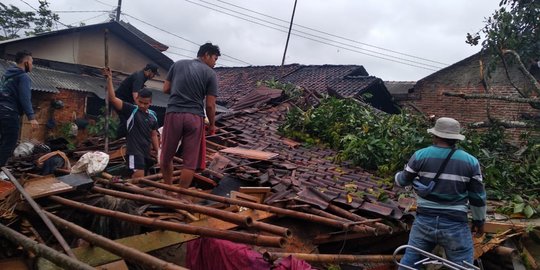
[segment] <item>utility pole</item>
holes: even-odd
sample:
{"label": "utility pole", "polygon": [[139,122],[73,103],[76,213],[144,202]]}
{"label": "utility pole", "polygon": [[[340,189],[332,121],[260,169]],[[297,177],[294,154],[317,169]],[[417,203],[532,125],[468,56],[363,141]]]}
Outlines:
{"label": "utility pole", "polygon": [[290,37],[291,31],[292,29],[295,12],[296,7],[297,3],[297,0],[295,0],[294,7],[293,6],[293,11],[290,23],[290,25],[287,38],[286,44],[282,60],[281,66],[284,66],[285,59],[287,50]]}
{"label": "utility pole", "polygon": [[121,11],[122,0],[118,0],[118,5],[116,11],[116,21],[118,22],[120,21],[120,17]]}

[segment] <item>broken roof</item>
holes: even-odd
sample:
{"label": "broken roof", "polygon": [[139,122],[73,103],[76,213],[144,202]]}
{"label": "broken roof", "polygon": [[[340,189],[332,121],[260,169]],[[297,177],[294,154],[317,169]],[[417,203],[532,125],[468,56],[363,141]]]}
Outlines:
{"label": "broken roof", "polygon": [[[218,73],[220,94],[218,100],[231,104],[235,102],[240,98],[255,89],[257,82],[261,81],[274,79],[283,83],[291,83],[322,94],[327,94],[327,88],[338,84],[349,76],[362,76],[366,77],[364,81],[351,82],[346,89],[339,87],[338,91],[360,91],[370,84],[365,82],[378,79],[369,75],[362,66],[354,65],[306,65],[292,64],[283,66],[269,66],[217,68],[214,70]],[[343,96],[350,96],[348,93]]]}

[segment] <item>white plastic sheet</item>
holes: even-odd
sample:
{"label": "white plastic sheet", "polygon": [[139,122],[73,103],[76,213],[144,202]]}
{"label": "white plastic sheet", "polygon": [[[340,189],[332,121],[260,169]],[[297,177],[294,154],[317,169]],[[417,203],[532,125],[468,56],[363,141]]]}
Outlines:
{"label": "white plastic sheet", "polygon": [[89,175],[94,175],[99,173],[103,171],[106,167],[108,163],[109,159],[109,155],[102,152],[96,151],[94,152],[89,152],[83,155],[71,169],[71,173],[86,173]]}

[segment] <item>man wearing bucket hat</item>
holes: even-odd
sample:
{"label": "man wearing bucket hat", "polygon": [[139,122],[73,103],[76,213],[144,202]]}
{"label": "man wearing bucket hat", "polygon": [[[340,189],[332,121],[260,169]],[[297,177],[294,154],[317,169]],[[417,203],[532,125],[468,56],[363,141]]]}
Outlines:
{"label": "man wearing bucket hat", "polygon": [[[433,135],[433,145],[416,151],[403,170],[395,175],[395,183],[402,187],[412,185],[417,195],[417,205],[416,218],[411,229],[408,245],[430,252],[438,245],[444,247],[447,258],[451,261],[463,265],[463,262],[473,263],[473,244],[471,232],[468,225],[468,207],[472,213],[472,230],[479,234],[483,234],[486,211],[486,196],[479,162],[475,157],[462,150],[456,148],[456,142],[466,139],[464,135],[460,134],[460,123],[453,118],[441,117],[436,122],[434,127],[426,131]],[[411,249],[407,249],[400,263],[413,268],[421,265],[413,265],[424,257],[421,254]]]}

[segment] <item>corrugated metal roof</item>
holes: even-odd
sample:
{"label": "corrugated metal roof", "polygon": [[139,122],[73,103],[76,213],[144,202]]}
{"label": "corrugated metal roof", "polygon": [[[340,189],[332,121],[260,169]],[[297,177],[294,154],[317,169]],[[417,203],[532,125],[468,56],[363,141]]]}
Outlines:
{"label": "corrugated metal roof", "polygon": [[[101,98],[105,98],[105,81],[101,78],[80,75],[78,74],[64,72],[38,66],[34,66],[32,72],[28,73],[32,81],[32,90],[56,93],[61,89],[94,93]],[[4,73],[6,69],[14,64],[0,58],[0,72]]]}

